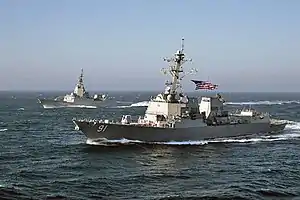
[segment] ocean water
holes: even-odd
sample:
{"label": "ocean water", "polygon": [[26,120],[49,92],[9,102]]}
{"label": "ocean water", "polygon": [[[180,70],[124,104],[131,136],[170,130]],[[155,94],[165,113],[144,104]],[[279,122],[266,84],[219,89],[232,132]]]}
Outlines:
{"label": "ocean water", "polygon": [[87,141],[83,134],[75,130],[71,121],[73,117],[88,118],[108,118],[115,119],[120,118],[122,114],[141,115],[145,110],[148,98],[156,93],[142,93],[135,92],[111,93],[116,99],[133,102],[129,106],[106,108],[101,109],[75,108],[43,109],[37,102],[37,98],[42,95],[52,97],[60,94],[52,93],[35,93],[1,92],[0,97],[0,199],[154,199],[300,199],[300,94],[281,93],[226,93],[222,95],[227,101],[226,106],[231,109],[247,106],[272,113],[273,117],[288,120],[289,123],[282,134],[270,136],[251,136],[240,138],[218,138],[214,140],[185,142],[181,143],[153,144],[136,143],[124,140],[114,145],[103,145]]}

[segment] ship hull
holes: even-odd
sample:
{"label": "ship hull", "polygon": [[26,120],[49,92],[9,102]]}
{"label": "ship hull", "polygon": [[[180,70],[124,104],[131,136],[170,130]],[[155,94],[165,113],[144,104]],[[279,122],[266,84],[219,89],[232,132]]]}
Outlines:
{"label": "ship hull", "polygon": [[208,139],[227,137],[231,137],[242,136],[261,133],[265,133],[278,132],[282,131],[285,127],[287,123],[273,124],[266,123],[246,124],[231,125],[213,126],[198,127],[182,128],[169,128],[147,127],[143,127],[130,125],[112,124],[107,124],[99,122],[90,122],[78,120],[72,120],[78,129],[84,133],[88,139],[95,140],[100,140],[104,139],[109,140],[118,140],[122,139],[135,140],[146,142],[159,142],[182,141],[194,141]]}
{"label": "ship hull", "polygon": [[92,99],[77,99],[73,102],[66,102],[61,100],[43,99],[38,99],[38,101],[43,107],[44,108],[51,108],[70,107],[94,107],[96,108],[101,107],[105,107],[114,106],[118,105],[118,102],[114,101],[116,100],[109,99],[102,101],[96,101]]}

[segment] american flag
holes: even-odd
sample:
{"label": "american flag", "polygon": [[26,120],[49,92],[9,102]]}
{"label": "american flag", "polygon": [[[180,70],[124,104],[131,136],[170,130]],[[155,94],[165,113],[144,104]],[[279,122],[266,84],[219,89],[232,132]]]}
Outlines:
{"label": "american flag", "polygon": [[218,85],[214,84],[211,84],[213,83],[206,81],[204,81],[190,80],[195,83],[196,87],[195,90],[200,90],[198,89],[207,90],[214,90],[218,88]]}

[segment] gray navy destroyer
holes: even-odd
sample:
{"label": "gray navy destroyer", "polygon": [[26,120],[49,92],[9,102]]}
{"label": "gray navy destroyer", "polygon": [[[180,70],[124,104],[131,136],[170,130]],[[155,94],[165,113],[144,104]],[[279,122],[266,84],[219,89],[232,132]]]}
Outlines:
{"label": "gray navy destroyer", "polygon": [[81,73],[78,79],[78,81],[72,93],[57,97],[54,99],[38,99],[38,101],[44,108],[63,107],[82,107],[80,106],[89,107],[101,107],[113,105],[116,103],[112,98],[108,98],[108,96],[104,94],[94,94],[94,96],[90,96],[88,92],[86,91],[83,80],[83,69],[81,69]]}
{"label": "gray navy destroyer", "polygon": [[254,109],[242,109],[235,112],[230,112],[224,109],[224,99],[218,94],[215,96],[203,96],[199,98],[190,98],[183,94],[181,83],[182,78],[189,73],[183,74],[183,64],[186,62],[183,43],[185,41],[182,39],[182,48],[176,52],[174,57],[169,59],[163,59],[169,63],[169,67],[165,72],[171,75],[172,82],[167,84],[165,92],[160,93],[156,97],[151,99],[143,117],[141,115],[136,121],[129,115],[123,115],[121,120],[117,122],[106,119],[95,119],[91,120],[85,119],[72,119],[76,129],[84,133],[89,140],[96,141],[102,141],[121,140],[123,139],[153,143],[158,142],[170,142],[197,141],[207,139],[230,137],[242,136],[254,134],[279,132],[283,130],[287,123],[281,120],[271,119],[269,114],[259,112]]}

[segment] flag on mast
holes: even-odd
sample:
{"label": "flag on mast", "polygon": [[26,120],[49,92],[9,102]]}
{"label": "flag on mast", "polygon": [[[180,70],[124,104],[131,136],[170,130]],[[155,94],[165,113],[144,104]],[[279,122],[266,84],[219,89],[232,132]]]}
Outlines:
{"label": "flag on mast", "polygon": [[214,90],[218,88],[218,85],[207,81],[191,80],[191,81],[195,83],[196,87],[195,90],[201,90],[199,89],[206,90]]}

